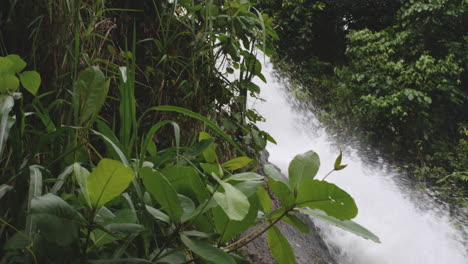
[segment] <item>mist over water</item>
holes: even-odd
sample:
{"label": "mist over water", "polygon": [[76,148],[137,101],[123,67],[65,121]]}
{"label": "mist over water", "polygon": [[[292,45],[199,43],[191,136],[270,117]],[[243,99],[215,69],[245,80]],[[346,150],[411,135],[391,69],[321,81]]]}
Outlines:
{"label": "mist over water", "polygon": [[[322,236],[339,263],[366,264],[441,264],[445,263],[460,264],[468,263],[467,251],[461,234],[455,227],[447,211],[434,203],[423,195],[412,195],[419,192],[399,183],[401,176],[392,167],[382,163],[377,167],[362,161],[353,147],[341,146],[344,150],[342,163],[349,166],[345,169],[334,173],[328,177],[327,181],[333,182],[346,191],[354,198],[359,209],[359,214],[354,220],[376,234],[383,243],[377,244],[316,220]],[[274,77],[270,63],[265,63],[264,70],[268,83],[256,82],[261,88],[261,97],[267,101],[254,100],[250,102],[251,106],[266,118],[266,122],[258,125],[262,129],[269,132],[279,145],[268,144],[267,149],[270,154],[270,162],[275,163],[286,175],[289,161],[296,155],[313,149],[320,155],[321,165],[317,178],[322,179],[324,175],[332,169],[335,159],[339,153],[339,149],[314,116],[311,111],[294,111],[288,101],[284,82]]]}

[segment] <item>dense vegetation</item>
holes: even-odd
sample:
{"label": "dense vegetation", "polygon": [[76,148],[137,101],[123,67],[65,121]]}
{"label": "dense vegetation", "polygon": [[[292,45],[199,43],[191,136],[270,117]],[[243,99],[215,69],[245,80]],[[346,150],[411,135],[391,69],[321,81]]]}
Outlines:
{"label": "dense vegetation", "polygon": [[[297,156],[290,163],[288,180],[271,166],[260,168],[255,159],[268,140],[274,142],[267,132],[259,130],[255,123],[263,119],[254,110],[246,108],[247,96],[257,97],[260,89],[251,81],[254,76],[264,80],[261,64],[254,53],[258,49],[269,55],[273,54],[271,39],[277,38],[270,16],[260,13],[248,0],[204,1],[103,1],[10,0],[1,2],[0,35],[0,263],[246,263],[239,249],[264,233],[277,263],[296,263],[291,246],[274,224],[284,221],[307,233],[308,229],[295,214],[302,213],[316,217],[375,242],[380,240],[369,231],[350,220],[357,215],[357,207],[352,198],[336,185],[315,178],[320,164],[318,155],[313,150]],[[339,154],[332,171],[344,169]],[[278,197],[279,205],[273,205],[269,192]],[[240,234],[256,225],[249,234]],[[257,174],[262,168],[267,177]],[[235,78],[226,78],[235,71]]]}
{"label": "dense vegetation", "polygon": [[320,118],[336,130],[354,134],[388,154],[401,166],[410,167],[409,172],[420,180],[454,191],[453,184],[466,191],[468,176],[468,40],[467,34],[468,22],[468,1],[451,0],[367,1],[327,0],[319,1],[285,0],[280,3],[266,0],[264,7],[275,19],[280,40],[274,43],[278,47],[277,66],[289,72],[291,78],[299,82],[299,89],[293,90],[301,97],[313,101]]}

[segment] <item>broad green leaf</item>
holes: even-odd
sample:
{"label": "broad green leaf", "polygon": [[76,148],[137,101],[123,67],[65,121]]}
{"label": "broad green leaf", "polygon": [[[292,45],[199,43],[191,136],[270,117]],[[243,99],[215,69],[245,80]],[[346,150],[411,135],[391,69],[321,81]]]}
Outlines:
{"label": "broad green leaf", "polygon": [[186,153],[186,155],[196,157],[203,153],[214,141],[213,137],[209,139],[205,139],[193,145]]}
{"label": "broad green leaf", "polygon": [[271,209],[272,203],[271,199],[267,191],[262,187],[257,190],[257,195],[264,212],[267,213],[269,213]]}
{"label": "broad green leaf", "polygon": [[156,200],[162,207],[170,217],[174,221],[179,222],[183,213],[183,209],[178,198],[177,192],[167,179],[161,173],[154,170],[148,167],[144,167],[140,169],[140,174],[147,191],[151,193]]}
{"label": "broad green leaf", "polygon": [[5,57],[5,59],[7,59],[11,61],[11,70],[16,73],[18,73],[22,71],[26,66],[27,65],[25,61],[19,56],[15,54],[12,54]]}
{"label": "broad green leaf", "polygon": [[213,199],[208,199],[199,204],[198,207],[192,212],[190,216],[188,216],[184,217],[185,222],[190,220],[195,217],[195,216],[204,214],[207,211],[215,207],[219,206],[217,202]]}
{"label": "broad green leaf", "polygon": [[14,74],[15,72],[15,66],[13,61],[4,57],[0,57],[0,76],[3,72],[4,73]]}
{"label": "broad green leaf", "polygon": [[137,233],[145,230],[144,226],[139,224],[131,223],[112,223],[105,226],[104,227],[105,229],[113,233],[117,232],[124,233]]}
{"label": "broad green leaf", "polygon": [[[211,143],[202,153],[206,161],[207,162],[211,163],[215,163],[217,161],[217,157],[215,149],[215,144],[213,143]],[[211,137],[208,133],[204,132],[200,132],[199,135],[199,142],[204,141],[202,140],[207,140],[211,139]]]}
{"label": "broad green leaf", "polygon": [[3,184],[1,185],[0,186],[0,199],[9,191],[13,189],[13,187],[9,185]]}
{"label": "broad green leaf", "polygon": [[9,92],[13,92],[18,90],[20,82],[16,76],[12,73],[3,73],[5,74],[0,74],[0,92],[4,93]]}
{"label": "broad green leaf", "polygon": [[200,167],[202,168],[204,172],[210,175],[212,175],[212,173],[214,173],[219,176],[222,177],[223,177],[224,174],[221,166],[217,163],[211,164],[213,163],[199,163]]}
{"label": "broad green leaf", "polygon": [[282,205],[288,208],[291,208],[295,203],[295,199],[293,194],[289,186],[285,183],[281,181],[276,181],[272,178],[271,177],[268,181],[268,186],[270,189],[276,196],[280,201]]}
{"label": "broad green leaf", "polygon": [[191,216],[195,210],[195,205],[193,201],[189,198],[183,195],[178,194],[178,198],[183,209],[183,213],[181,218],[182,222],[184,222],[191,217]]}
{"label": "broad green leaf", "polygon": [[289,186],[289,182],[288,179],[271,164],[266,164],[263,169],[265,174],[269,177],[276,181],[280,181],[284,183]]}
{"label": "broad green leaf", "polygon": [[31,93],[31,94],[36,95],[41,83],[41,78],[39,74],[35,71],[25,71],[20,74],[20,80],[23,87]]}
{"label": "broad green leaf", "polygon": [[236,263],[232,256],[222,250],[204,242],[195,239],[191,239],[186,236],[180,235],[181,239],[185,246],[202,258],[213,263],[232,264],[236,264]]}
{"label": "broad green leaf", "polygon": [[80,187],[80,190],[87,203],[89,207],[92,207],[88,191],[87,180],[89,175],[89,171],[76,162],[74,165],[73,163],[73,170],[75,178],[77,182]]}
{"label": "broad green leaf", "polygon": [[[127,234],[125,233],[133,233],[137,232],[142,231],[143,226],[135,226],[137,219],[132,209],[123,209],[118,211],[114,213],[110,212],[106,207],[102,207],[99,211],[99,224],[104,230],[100,229],[97,229],[92,232],[92,239],[96,247],[102,246],[112,242],[118,239],[124,238]],[[96,217],[96,222],[98,219],[98,217]]]}
{"label": "broad green leaf", "polygon": [[102,159],[96,168],[91,172],[87,178],[87,187],[90,200],[92,207],[99,208],[126,190],[130,183],[134,179],[135,175],[132,169],[124,166],[121,162],[108,159]]}
{"label": "broad green leaf", "polygon": [[297,187],[300,186],[303,181],[307,179],[313,179],[317,173],[319,169],[320,163],[319,156],[313,151],[309,151],[300,155],[296,155],[290,163],[288,169],[289,179],[290,185],[292,190],[296,190]]}
{"label": "broad green leaf", "polygon": [[253,225],[257,217],[258,212],[259,208],[259,204],[258,200],[256,196],[249,197],[249,200],[250,205],[248,214],[244,219],[240,221],[230,220],[224,211],[219,207],[213,208],[213,217],[217,233],[221,234],[219,241],[222,243],[227,241],[237,235],[243,232]]}
{"label": "broad green leaf", "polygon": [[277,226],[274,226],[268,229],[266,235],[268,244],[271,251],[274,257],[278,264],[295,264],[296,262],[295,256],[291,246],[288,241],[281,233]]}
{"label": "broad green leaf", "polygon": [[76,211],[67,203],[60,198],[52,194],[47,194],[43,196],[34,198],[31,204],[30,214],[37,227],[47,240],[63,246],[71,244],[74,240],[78,238],[78,232],[79,226],[78,224],[80,220]]}
{"label": "broad green leaf", "polygon": [[333,217],[329,216],[325,213],[319,210],[314,210],[307,208],[298,208],[297,210],[301,213],[313,216],[338,227],[345,230],[362,237],[366,239],[369,239],[377,243],[380,243],[380,239],[374,234],[362,226],[351,220],[346,220],[342,221]]}
{"label": "broad green leaf", "polygon": [[282,218],[282,222],[283,221],[293,226],[299,230],[300,232],[304,234],[309,233],[309,227],[300,219],[295,215],[290,213]]}
{"label": "broad green leaf", "polygon": [[346,192],[335,185],[324,181],[312,180],[309,179],[302,182],[302,183],[299,187],[296,203],[298,207],[308,207],[312,209],[319,209],[325,212],[330,216],[337,218],[341,220],[346,220],[354,218],[357,215],[358,211],[357,207],[352,197]]}
{"label": "broad green leaf", "polygon": [[176,190],[179,193],[201,202],[208,199],[209,195],[202,180],[195,169],[192,167],[173,165],[171,165],[164,168],[161,172],[167,179]]}
{"label": "broad green leaf", "polygon": [[147,210],[155,219],[168,223],[170,223],[170,217],[164,213],[159,210],[152,207],[148,205],[145,205],[145,206]]}
{"label": "broad green leaf", "polygon": [[244,173],[234,174],[227,179],[227,181],[260,181],[264,180],[264,177],[256,173],[252,172],[246,172]]}
{"label": "broad green leaf", "polygon": [[262,181],[243,181],[239,182],[236,182],[232,184],[235,188],[241,191],[247,197],[249,197],[255,194],[260,187],[264,186],[264,182]]}
{"label": "broad green leaf", "polygon": [[219,191],[215,192],[213,197],[218,203],[225,212],[228,215],[229,219],[239,221],[243,220],[246,216],[248,214],[250,205],[245,194],[230,184],[225,182],[221,180],[213,174],[213,176],[218,182],[222,187],[224,189],[224,193]]}
{"label": "broad green leaf", "polygon": [[85,121],[94,119],[99,112],[106,98],[109,86],[109,82],[106,82],[105,77],[101,70],[96,66],[90,66],[81,72],[73,85],[73,106],[75,113],[75,117],[79,124],[83,124]]}
{"label": "broad green leaf", "polygon": [[226,168],[228,170],[236,170],[242,168],[246,166],[253,160],[247,157],[238,157],[233,159],[232,159],[222,164],[222,167]]}

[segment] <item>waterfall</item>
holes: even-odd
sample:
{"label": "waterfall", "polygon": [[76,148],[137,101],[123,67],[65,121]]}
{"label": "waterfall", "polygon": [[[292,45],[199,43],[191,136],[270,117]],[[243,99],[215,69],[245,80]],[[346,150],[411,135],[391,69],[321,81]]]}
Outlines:
{"label": "waterfall", "polygon": [[[464,245],[462,235],[454,226],[447,211],[439,208],[431,201],[420,197],[412,198],[412,192],[417,192],[409,187],[404,189],[398,182],[398,172],[389,166],[381,166],[376,168],[360,159],[356,150],[348,146],[343,153],[343,163],[349,166],[341,171],[333,173],[327,180],[336,184],[353,196],[359,209],[359,214],[354,220],[379,236],[382,242],[378,244],[346,232],[317,220],[321,235],[332,251],[338,263],[375,264],[385,263],[392,264],[420,264],[467,263],[467,249]],[[270,162],[274,163],[286,174],[289,162],[295,155],[310,150],[317,151],[321,160],[321,168],[318,174],[319,179],[332,169],[334,161],[340,151],[332,139],[324,130],[311,111],[294,111],[288,101],[284,82],[273,76],[271,66],[267,61],[263,67],[268,83],[256,82],[261,88],[261,97],[267,101],[250,100],[250,105],[266,118],[266,123],[258,124],[260,128],[270,133],[278,144],[268,144],[267,149],[270,154]]]}

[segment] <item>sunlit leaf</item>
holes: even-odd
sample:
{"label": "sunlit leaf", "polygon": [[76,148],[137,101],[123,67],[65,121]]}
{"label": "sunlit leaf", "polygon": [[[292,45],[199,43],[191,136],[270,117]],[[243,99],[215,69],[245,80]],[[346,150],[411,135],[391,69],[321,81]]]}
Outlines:
{"label": "sunlit leaf", "polygon": [[296,201],[297,206],[302,207],[308,207],[312,209],[319,209],[325,212],[330,216],[337,218],[341,220],[346,220],[354,218],[357,215],[358,211],[357,207],[352,197],[346,192],[335,185],[324,181],[312,180],[309,179],[302,182],[303,183],[299,186],[298,195]]}
{"label": "sunlit leaf", "polygon": [[125,191],[135,176],[135,174],[132,169],[124,166],[121,162],[108,159],[102,159],[96,168],[91,172],[87,178],[87,189],[92,207],[99,208]]}
{"label": "sunlit leaf", "polygon": [[320,161],[318,155],[313,151],[309,151],[300,155],[296,155],[290,163],[288,169],[289,179],[290,185],[292,190],[294,190],[299,186],[300,186],[303,181],[307,179],[313,179],[317,173],[319,169],[320,165]]}

